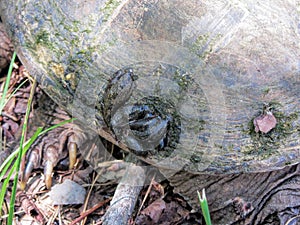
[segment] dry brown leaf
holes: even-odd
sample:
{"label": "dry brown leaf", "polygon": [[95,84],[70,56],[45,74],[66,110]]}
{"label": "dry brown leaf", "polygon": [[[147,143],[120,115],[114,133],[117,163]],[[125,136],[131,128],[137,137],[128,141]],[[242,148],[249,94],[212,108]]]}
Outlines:
{"label": "dry brown leaf", "polygon": [[146,208],[145,209],[141,211],[141,215],[145,215],[149,217],[152,221],[154,224],[158,223],[160,217],[162,213],[166,207],[166,205],[165,201],[161,199],[158,199],[155,201]]}
{"label": "dry brown leaf", "polygon": [[276,126],[277,122],[276,118],[274,116],[271,112],[268,112],[255,118],[253,122],[255,127],[255,132],[257,132],[261,131],[263,133],[267,133],[272,130]]}

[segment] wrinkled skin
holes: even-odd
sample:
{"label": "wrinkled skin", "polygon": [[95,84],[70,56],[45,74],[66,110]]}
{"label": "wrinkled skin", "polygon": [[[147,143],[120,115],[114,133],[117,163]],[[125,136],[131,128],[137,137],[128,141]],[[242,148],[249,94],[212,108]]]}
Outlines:
{"label": "wrinkled skin", "polygon": [[[238,174],[214,176],[210,175],[188,175],[185,173],[178,173],[169,179],[172,185],[176,186],[175,191],[181,193],[185,196],[195,196],[193,199],[186,199],[192,202],[195,208],[199,208],[198,203],[196,198],[196,191],[205,188],[213,223],[218,225],[229,224],[260,224],[285,225],[288,220],[299,214],[300,206],[300,165],[288,167],[281,170],[269,172],[261,173]],[[233,200],[238,197],[245,202],[250,203],[253,209],[248,211],[237,209],[234,205]],[[293,223],[287,225],[298,224],[300,220],[294,219]]]}

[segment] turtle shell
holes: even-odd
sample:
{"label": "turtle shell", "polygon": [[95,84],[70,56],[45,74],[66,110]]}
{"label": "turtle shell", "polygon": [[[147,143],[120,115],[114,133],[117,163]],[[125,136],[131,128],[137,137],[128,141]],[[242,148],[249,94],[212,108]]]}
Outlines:
{"label": "turtle shell", "polygon": [[64,107],[87,126],[97,131],[105,129],[110,131],[119,142],[125,145],[144,160],[158,167],[177,171],[182,169],[195,173],[228,173],[265,171],[278,169],[300,161],[300,120],[299,116],[300,102],[300,80],[299,11],[294,3],[269,0],[262,2],[240,1],[233,4],[231,1],[182,1],[124,0],[64,1],[60,0],[40,1],[36,0],[22,1],[11,0],[0,4],[2,19],[12,39],[19,57],[30,73],[39,81],[51,98]]}

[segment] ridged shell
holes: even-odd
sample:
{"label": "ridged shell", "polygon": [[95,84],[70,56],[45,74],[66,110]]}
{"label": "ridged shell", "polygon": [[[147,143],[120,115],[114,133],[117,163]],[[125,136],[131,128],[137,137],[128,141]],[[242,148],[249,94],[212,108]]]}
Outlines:
{"label": "ridged shell", "polygon": [[[178,170],[183,169],[196,173],[225,173],[267,171],[281,168],[286,165],[300,162],[300,121],[299,114],[300,85],[299,8],[291,2],[269,0],[261,2],[245,1],[208,1],[151,0],[137,1],[121,0],[67,1],[55,0],[43,1],[35,0],[21,1],[1,1],[1,15],[8,31],[12,37],[19,57],[32,75],[36,77],[51,97],[76,117],[95,130],[109,126],[101,117],[106,112],[99,112],[96,107],[116,72],[130,68],[138,78],[134,83],[135,87],[124,105],[119,107],[121,114],[145,97],[156,97],[165,102],[171,102],[180,118],[181,128],[179,142],[174,150],[165,154],[161,152],[145,156],[145,160],[162,168]],[[270,109],[277,121],[276,127],[268,133],[255,132],[253,119],[265,113],[266,108]],[[126,143],[126,138],[122,132],[118,139]]]}

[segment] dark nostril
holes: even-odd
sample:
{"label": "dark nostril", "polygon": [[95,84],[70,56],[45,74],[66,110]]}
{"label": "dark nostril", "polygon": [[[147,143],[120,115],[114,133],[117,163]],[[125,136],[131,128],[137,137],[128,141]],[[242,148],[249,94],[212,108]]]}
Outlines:
{"label": "dark nostril", "polygon": [[129,116],[129,120],[136,120],[144,118],[150,118],[154,116],[151,111],[147,105],[137,105],[132,108],[132,111]]}
{"label": "dark nostril", "polygon": [[[174,118],[175,114],[169,112],[171,105],[167,104],[162,100],[156,97],[146,97],[140,102],[135,104],[131,109],[128,120],[129,127],[135,139],[140,141],[147,145],[146,143],[153,143],[153,148],[159,151],[163,150],[167,147],[172,149],[176,146],[175,142],[177,143],[179,139],[179,133],[177,129],[180,127],[179,121],[175,122]],[[174,131],[176,132],[174,135]]]}
{"label": "dark nostril", "polygon": [[251,203],[247,202],[245,205],[245,209],[247,210],[251,209],[252,206]]}

